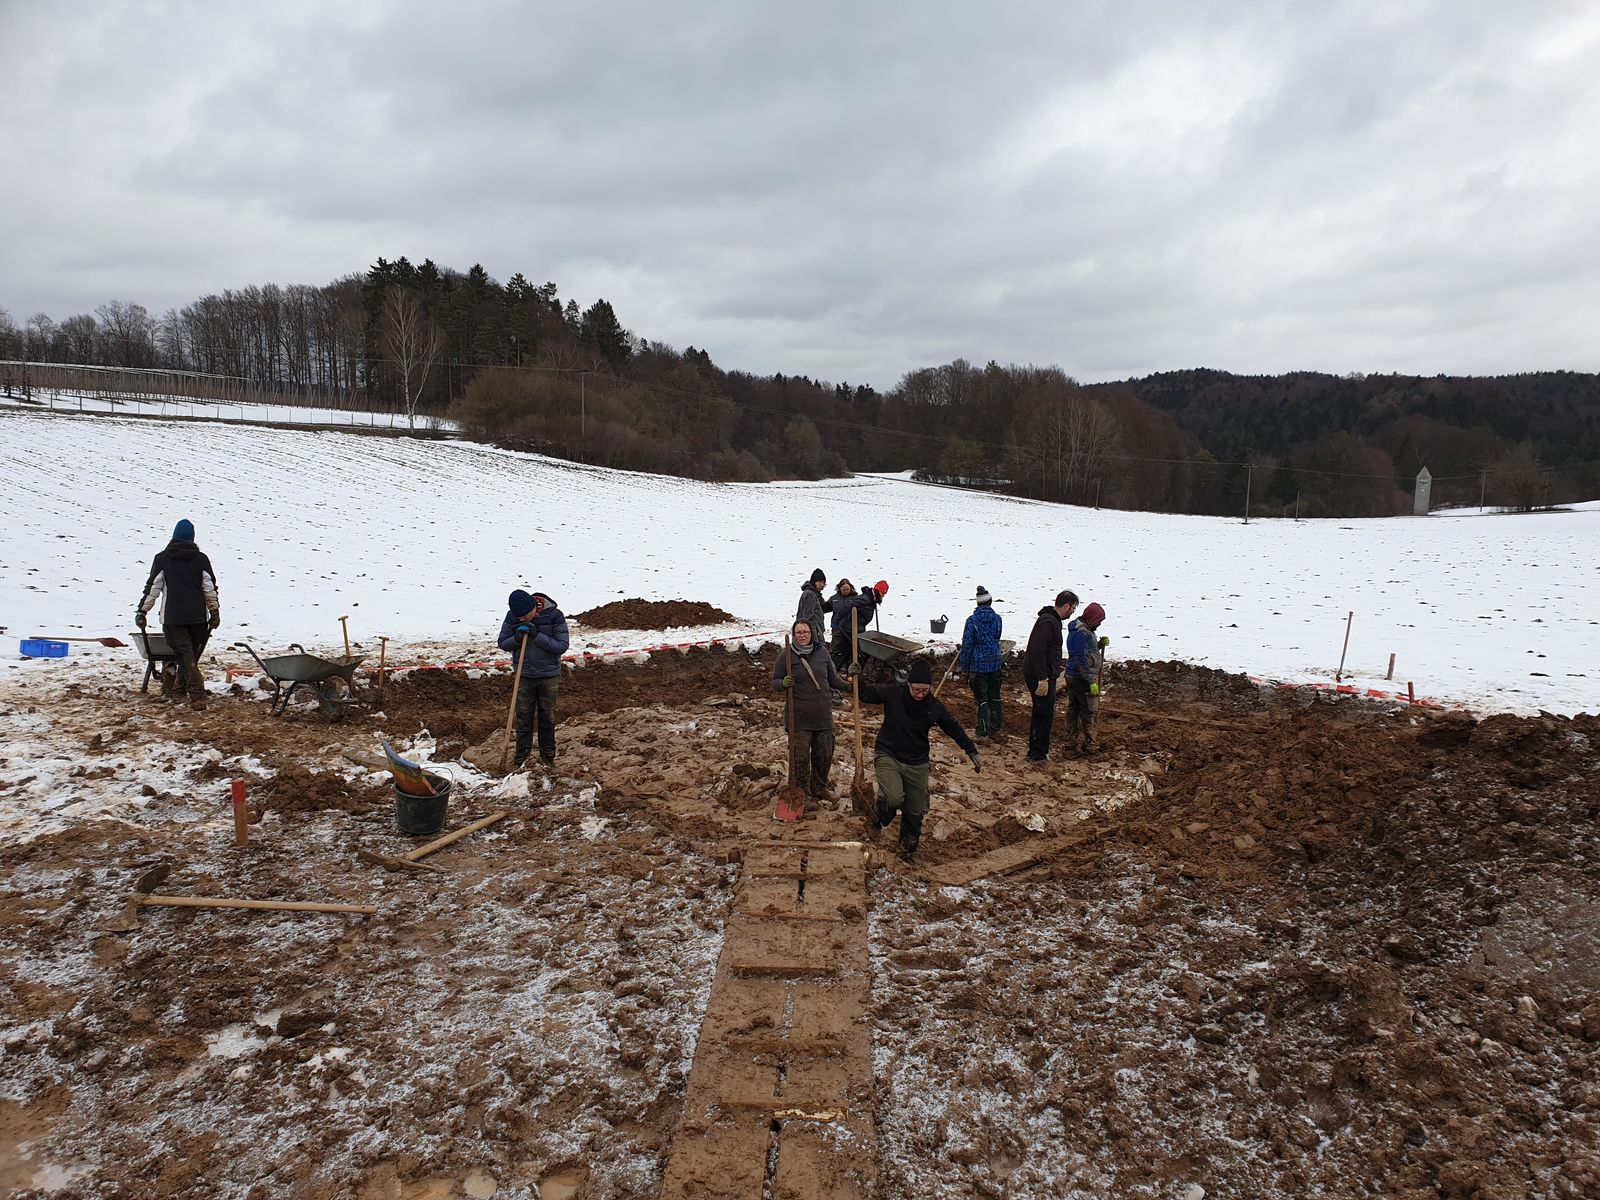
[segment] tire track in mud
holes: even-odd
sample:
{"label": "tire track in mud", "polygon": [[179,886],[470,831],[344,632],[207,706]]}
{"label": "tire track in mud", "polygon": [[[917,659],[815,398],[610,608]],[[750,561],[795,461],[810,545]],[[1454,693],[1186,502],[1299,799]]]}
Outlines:
{"label": "tire track in mud", "polygon": [[870,999],[866,877],[868,853],[860,843],[789,842],[745,849],[735,897],[661,1193],[664,1200],[813,1200],[873,1195],[876,1154],[871,1037],[866,1010]]}

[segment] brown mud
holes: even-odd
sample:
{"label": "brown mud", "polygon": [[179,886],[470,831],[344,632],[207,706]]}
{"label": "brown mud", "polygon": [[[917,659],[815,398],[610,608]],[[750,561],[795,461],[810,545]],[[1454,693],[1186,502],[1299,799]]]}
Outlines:
{"label": "brown mud", "polygon": [[[867,1001],[851,1028],[872,1036],[872,1096],[849,1093],[858,1120],[802,1196],[825,1196],[843,1155],[871,1156],[851,1178],[863,1195],[900,1196],[1210,1196],[1574,1197],[1600,1195],[1600,720],[1446,714],[1268,686],[1181,663],[1111,663],[1101,722],[1102,754],[1085,760],[1058,746],[1043,769],[1022,763],[1029,699],[1008,675],[1003,734],[986,742],[981,776],[936,732],[931,813],[918,863],[873,867],[866,882]],[[560,691],[557,772],[520,799],[462,787],[452,799],[450,825],[507,806],[514,818],[441,854],[446,876],[389,873],[356,862],[357,847],[399,853],[386,777],[350,767],[340,750],[431,733],[441,762],[502,727],[509,676],[422,670],[390,682],[382,704],[332,726],[306,713],[273,719],[244,685],[203,712],[79,684],[6,702],[52,716],[82,786],[126,795],[127,808],[0,848],[0,1188],[22,1196],[446,1197],[655,1196],[667,1179],[701,1027],[747,881],[718,856],[778,839],[871,840],[848,804],[854,747],[848,707],[839,711],[833,795],[791,830],[770,819],[785,753],[772,656],[717,647],[571,671]],[[144,867],[172,862],[167,892],[379,903],[373,919],[145,909],[136,934],[100,934]],[[254,763],[252,848],[234,852],[225,796],[244,756]],[[1010,869],[963,888],[928,881],[1013,850]],[[970,730],[971,692],[952,679],[941,697]],[[728,1036],[752,1036],[757,1015],[739,1009]],[[16,806],[32,783],[0,793]]]}

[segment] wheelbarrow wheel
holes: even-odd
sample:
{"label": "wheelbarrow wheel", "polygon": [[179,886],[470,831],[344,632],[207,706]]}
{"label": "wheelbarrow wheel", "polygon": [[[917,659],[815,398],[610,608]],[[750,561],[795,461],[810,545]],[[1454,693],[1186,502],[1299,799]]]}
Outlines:
{"label": "wheelbarrow wheel", "polygon": [[322,712],[332,721],[338,721],[344,717],[349,706],[358,700],[350,681],[341,676],[336,675],[319,683],[317,687]]}

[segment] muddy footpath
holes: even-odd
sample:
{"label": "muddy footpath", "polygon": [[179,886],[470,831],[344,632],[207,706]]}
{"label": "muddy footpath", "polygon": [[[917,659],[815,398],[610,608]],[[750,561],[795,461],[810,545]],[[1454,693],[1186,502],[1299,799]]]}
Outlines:
{"label": "muddy footpath", "polygon": [[[848,797],[855,766],[850,708],[841,709],[832,803],[814,807],[797,830],[770,819],[785,751],[770,648],[712,648],[581,667],[562,680],[557,769],[504,778],[460,764],[503,725],[511,679],[490,670],[433,670],[398,676],[338,725],[306,710],[275,719],[248,673],[200,714],[138,692],[133,668],[32,674],[0,695],[0,1159],[0,1194],[20,1197],[603,1198],[659,1196],[686,1116],[684,1108],[712,993],[748,854],[783,839],[872,844]],[[1591,1197],[1600,1183],[1600,720],[1430,711],[1266,685],[1176,662],[1116,665],[1093,759],[1058,749],[1043,769],[1023,762],[1028,697],[1008,674],[1003,732],[986,745],[983,775],[935,735],[933,810],[916,863],[872,853],[860,900],[839,909],[861,933],[849,1008],[866,1066],[834,1121],[850,1138],[816,1137],[831,1174],[771,1173],[753,1195],[921,1197]],[[404,854],[387,777],[342,757],[383,737],[455,774],[447,828],[499,810],[508,818],[429,857],[440,872],[388,871],[357,853]],[[374,917],[144,908],[134,932],[108,932],[143,873],[160,864],[166,893],[375,904]],[[247,782],[251,841],[235,849],[228,796],[233,779]],[[953,681],[942,696],[970,730],[971,693]]]}

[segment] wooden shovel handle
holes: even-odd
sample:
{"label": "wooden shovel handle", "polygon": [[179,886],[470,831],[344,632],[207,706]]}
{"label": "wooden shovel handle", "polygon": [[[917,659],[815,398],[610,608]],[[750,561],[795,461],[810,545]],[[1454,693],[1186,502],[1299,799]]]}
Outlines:
{"label": "wooden shovel handle", "polygon": [[354,913],[370,915],[377,913],[376,906],[332,903],[296,902],[204,898],[158,895],[148,895],[139,898],[138,905],[145,906],[193,907],[331,913]]}
{"label": "wooden shovel handle", "polygon": [[503,819],[509,814],[505,811],[499,811],[411,851],[404,855],[404,859],[414,862],[441,849],[470,834],[494,824]]}

